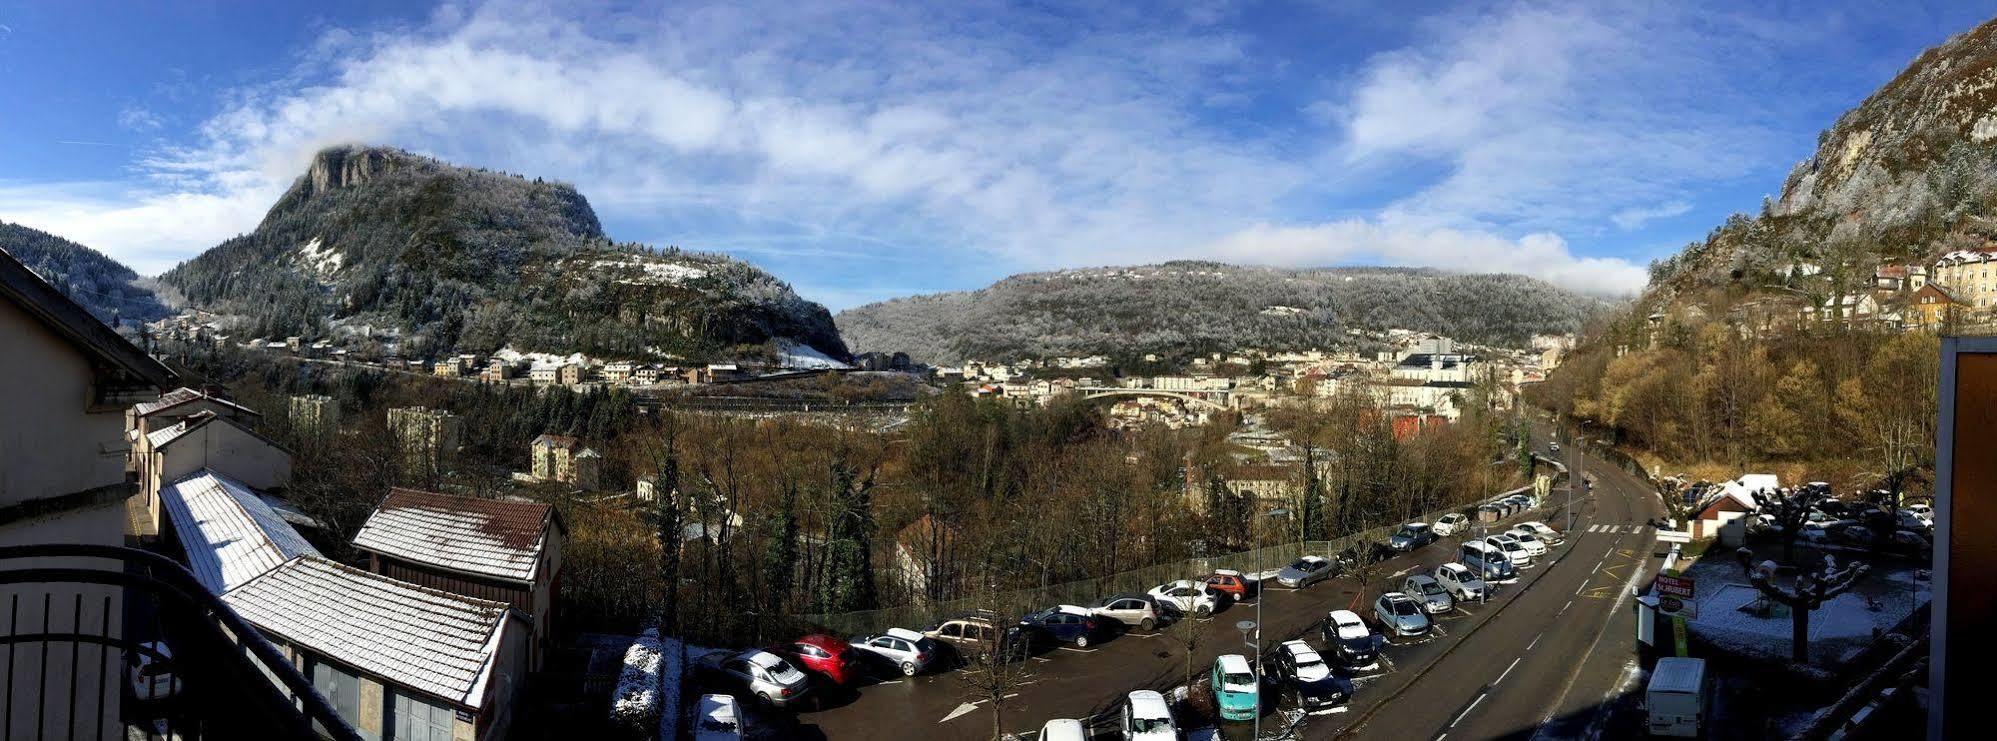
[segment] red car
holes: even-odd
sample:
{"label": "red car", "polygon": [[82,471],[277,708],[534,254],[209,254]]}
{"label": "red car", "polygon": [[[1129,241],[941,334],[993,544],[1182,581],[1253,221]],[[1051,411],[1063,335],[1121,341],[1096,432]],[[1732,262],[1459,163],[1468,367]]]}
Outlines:
{"label": "red car", "polygon": [[847,640],[823,634],[814,634],[802,637],[778,648],[778,652],[794,659],[806,671],[817,674],[834,685],[846,685],[856,678],[861,670],[858,657]]}
{"label": "red car", "polygon": [[1228,594],[1236,601],[1241,601],[1251,596],[1255,587],[1260,585],[1253,584],[1239,571],[1221,569],[1216,571],[1204,580],[1207,585],[1216,591]]}

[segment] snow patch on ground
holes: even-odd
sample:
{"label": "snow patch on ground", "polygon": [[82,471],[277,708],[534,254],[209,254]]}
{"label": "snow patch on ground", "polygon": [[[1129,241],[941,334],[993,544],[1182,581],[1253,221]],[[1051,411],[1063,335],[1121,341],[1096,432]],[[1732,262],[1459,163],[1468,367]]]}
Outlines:
{"label": "snow patch on ground", "polygon": [[664,686],[664,648],[655,629],[648,629],[626,650],[620,675],[612,697],[611,714],[613,725],[632,732],[664,723],[666,717],[674,715],[662,701]]}
{"label": "snow patch on ground", "polygon": [[834,359],[813,347],[787,339],[778,339],[777,343],[781,366],[788,369],[822,370],[827,369],[850,369],[851,366]]}
{"label": "snow patch on ground", "polygon": [[298,249],[298,257],[304,264],[311,267],[322,279],[329,278],[343,266],[344,254],[336,249],[322,247],[322,241],[315,237]]}
{"label": "snow patch on ground", "polygon": [[592,261],[591,266],[597,269],[623,272],[635,267],[642,270],[644,278],[638,281],[618,281],[620,282],[650,284],[670,284],[675,285],[705,277],[710,274],[705,269],[689,265],[650,259],[632,257],[630,258],[598,259]]}

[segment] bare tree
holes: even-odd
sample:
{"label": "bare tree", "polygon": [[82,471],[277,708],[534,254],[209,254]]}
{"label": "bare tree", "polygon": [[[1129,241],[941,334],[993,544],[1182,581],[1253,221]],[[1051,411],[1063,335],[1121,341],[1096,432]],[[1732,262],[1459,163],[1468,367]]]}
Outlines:
{"label": "bare tree", "polygon": [[1757,490],[1751,493],[1758,506],[1758,511],[1770,517],[1779,530],[1783,547],[1783,557],[1785,561],[1794,560],[1794,545],[1810,515],[1823,502],[1831,497],[1827,487],[1806,485],[1786,490]]}
{"label": "bare tree", "polygon": [[1865,564],[1855,563],[1840,567],[1832,556],[1825,555],[1821,565],[1798,574],[1790,587],[1784,587],[1772,581],[1778,567],[1771,561],[1754,564],[1752,551],[1746,548],[1736,550],[1736,557],[1756,589],[1768,598],[1790,607],[1792,623],[1792,661],[1799,664],[1808,664],[1807,648],[1809,615],[1829,600],[1851,589],[1868,568]]}

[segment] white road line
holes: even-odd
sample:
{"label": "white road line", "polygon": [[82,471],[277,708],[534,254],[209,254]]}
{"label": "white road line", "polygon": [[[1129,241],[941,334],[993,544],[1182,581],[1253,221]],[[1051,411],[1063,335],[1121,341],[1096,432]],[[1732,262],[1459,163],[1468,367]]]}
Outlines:
{"label": "white road line", "polygon": [[1535,637],[1529,644],[1526,651],[1530,651],[1536,646],[1539,641],[1543,636],[1543,633],[1535,636]]}
{"label": "white road line", "polygon": [[1567,609],[1570,608],[1574,601],[1571,598],[1568,603],[1560,610],[1560,614],[1564,614]]}
{"label": "white road line", "polygon": [[1449,727],[1453,728],[1470,712],[1476,707],[1487,694],[1487,692],[1481,692],[1470,705],[1463,710],[1450,724]]}
{"label": "white road line", "polygon": [[1591,571],[1591,575],[1598,573],[1602,566],[1606,561],[1606,556],[1604,561],[1597,563],[1595,567]]}
{"label": "white road line", "polygon": [[1501,683],[1515,667],[1519,664],[1522,657],[1516,658],[1500,676],[1497,680],[1492,683],[1495,686]]}
{"label": "white road line", "polygon": [[1577,596],[1581,594],[1588,586],[1587,582],[1585,581],[1578,585],[1574,593]]}
{"label": "white road line", "polygon": [[1066,646],[1062,646],[1058,649],[1060,650],[1083,653],[1093,653],[1098,649],[1083,649]]}

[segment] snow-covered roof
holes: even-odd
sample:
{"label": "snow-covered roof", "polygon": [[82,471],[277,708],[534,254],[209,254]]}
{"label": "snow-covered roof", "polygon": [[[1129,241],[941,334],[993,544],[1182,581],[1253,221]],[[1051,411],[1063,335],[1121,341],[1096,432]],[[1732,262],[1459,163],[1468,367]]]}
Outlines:
{"label": "snow-covered roof", "polygon": [[191,403],[204,400],[227,407],[237,412],[260,416],[258,412],[225,399],[220,398],[189,387],[181,387],[160,396],[157,400],[136,404],[134,408],[137,415],[142,417]]}
{"label": "snow-covered roof", "polygon": [[354,537],[355,547],[392,557],[449,570],[522,582],[534,581],[553,516],[550,506],[539,503],[474,498],[394,488]]}
{"label": "snow-covered roof", "polygon": [[221,474],[205,469],[180,479],[159,491],[162,505],[185,550],[190,568],[203,586],[218,595],[236,588],[295,556],[319,553],[253,489]]}
{"label": "snow-covered roof", "polygon": [[470,598],[420,586],[346,566],[313,554],[292,559],[222,596],[225,601],[248,621],[283,641],[381,677],[393,683],[475,709],[480,706],[509,611],[505,603]]}

